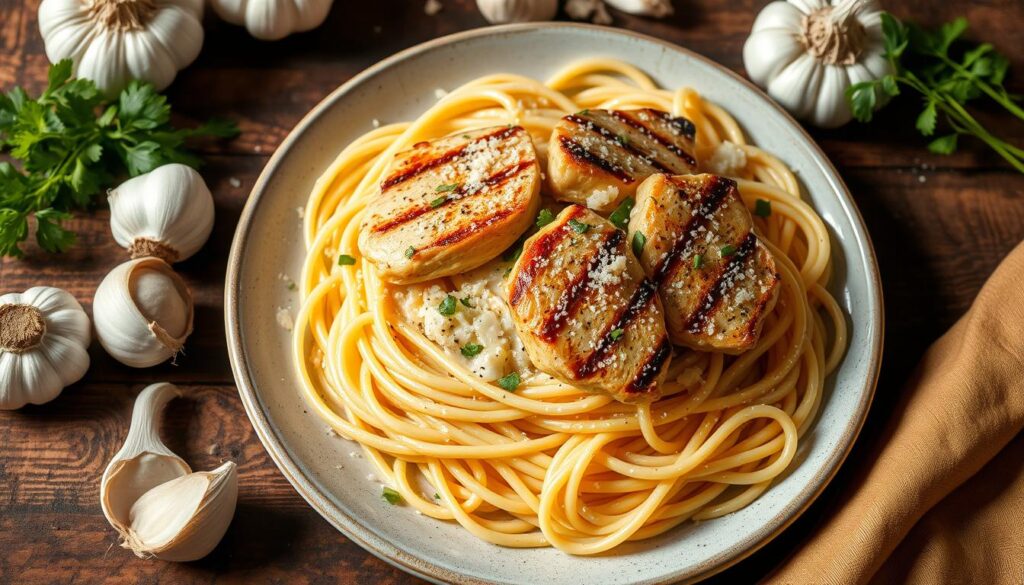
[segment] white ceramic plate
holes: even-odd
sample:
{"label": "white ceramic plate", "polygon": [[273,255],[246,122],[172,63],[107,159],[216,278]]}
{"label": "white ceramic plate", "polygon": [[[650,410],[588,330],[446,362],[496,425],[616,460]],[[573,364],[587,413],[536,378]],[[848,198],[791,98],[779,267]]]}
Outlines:
{"label": "white ceramic plate", "polygon": [[[405,570],[431,580],[470,583],[656,583],[699,580],[751,554],[793,521],[820,493],[848,453],[866,415],[875,384],[881,351],[882,301],[876,261],[860,215],[837,172],[801,127],[753,86],[725,68],[678,47],[626,31],[582,25],[544,24],[480,29],[449,36],[403,51],[356,76],[326,98],[299,123],[275,154],[254,187],[239,224],[231,252],[226,283],[226,327],[233,370],[246,411],[268,452],[299,493],[342,533],[371,552]],[[818,421],[802,441],[793,469],[750,506],[720,519],[680,527],[652,540],[622,546],[612,553],[589,558],[572,557],[552,549],[506,549],[477,540],[455,523],[415,515],[410,508],[382,505],[379,485],[368,480],[369,462],[348,457],[355,445],[324,432],[325,425],[307,410],[291,359],[288,334],[275,320],[277,307],[295,307],[298,299],[281,284],[279,273],[298,277],[304,251],[296,208],[303,206],[316,178],[346,144],[371,128],[371,119],[389,122],[414,118],[435,101],[434,88],[452,88],[474,77],[504,71],[543,79],[571,60],[605,55],[634,63],[665,87],[691,86],[732,112],[754,143],[778,155],[798,173],[807,196],[832,230],[836,262],[832,290],[852,320],[849,350],[840,368],[829,380]]]}

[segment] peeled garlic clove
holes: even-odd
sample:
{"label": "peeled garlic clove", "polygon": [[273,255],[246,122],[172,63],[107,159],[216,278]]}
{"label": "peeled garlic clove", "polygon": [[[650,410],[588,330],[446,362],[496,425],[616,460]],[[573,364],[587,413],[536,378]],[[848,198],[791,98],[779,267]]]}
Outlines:
{"label": "peeled garlic clove", "polygon": [[553,19],[557,12],[558,4],[557,0],[477,0],[478,9],[488,22],[494,24],[517,22],[544,21]]}
{"label": "peeled garlic clove", "polygon": [[214,202],[209,189],[199,173],[185,165],[174,163],[159,167],[148,173],[130,179],[111,191],[108,196],[111,213],[111,230],[118,244],[128,249],[132,258],[154,256],[171,263],[181,261],[195,254],[209,238],[214,222]]}
{"label": "peeled garlic clove", "polygon": [[100,496],[101,507],[106,518],[120,533],[126,534],[130,524],[130,512],[134,504],[141,496],[157,486],[191,473],[189,465],[164,445],[159,436],[159,425],[160,415],[167,402],[182,394],[177,387],[168,383],[157,383],[144,388],[137,398],[134,406],[130,428],[124,444],[114,456],[106,468],[101,481]]}
{"label": "peeled garlic clove", "polygon": [[162,259],[147,257],[128,261],[113,269],[100,284],[94,297],[93,316],[98,340],[108,353],[123,364],[134,367],[148,367],[162,362],[179,352],[192,329],[194,309],[191,293],[181,278]]}
{"label": "peeled garlic clove", "polygon": [[612,7],[627,13],[658,18],[662,18],[673,14],[673,9],[671,0],[605,0],[606,3]]}
{"label": "peeled garlic clove", "polygon": [[154,556],[163,560],[183,562],[200,559],[210,553],[223,537],[233,517],[237,501],[238,490],[237,467],[230,460],[211,472],[196,472],[173,479],[146,492],[130,508],[130,522],[123,545],[141,557]]}

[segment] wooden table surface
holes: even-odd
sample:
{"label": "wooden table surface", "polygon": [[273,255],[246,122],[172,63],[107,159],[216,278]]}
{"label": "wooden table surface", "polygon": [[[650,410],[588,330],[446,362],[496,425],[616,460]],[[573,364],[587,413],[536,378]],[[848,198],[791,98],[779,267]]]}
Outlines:
{"label": "wooden table surface", "polygon": [[[160,582],[403,583],[416,581],[352,544],[305,504],[271,461],[245,415],[230,373],[223,328],[223,275],[233,231],[249,190],[270,155],[302,115],[348,77],[397,50],[449,33],[485,25],[472,0],[443,0],[443,12],[426,17],[420,0],[376,0],[372,2],[337,2],[326,23],[317,30],[274,43],[257,42],[241,30],[206,15],[206,44],[197,62],[180,74],[168,92],[182,125],[216,115],[238,119],[243,134],[236,140],[207,148],[204,174],[216,199],[216,228],[203,253],[178,266],[197,298],[195,331],[178,363],[138,371],[117,364],[94,341],[90,373],[49,405],[0,413],[0,582]],[[874,436],[885,422],[905,379],[925,348],[961,315],[998,261],[1024,237],[1024,178],[974,142],[963,141],[963,151],[947,158],[928,154],[913,128],[916,104],[907,101],[886,109],[873,125],[812,132],[846,180],[864,216],[877,249],[884,283],[887,325],[883,371],[869,421],[847,465],[816,504],[785,533],[749,559],[712,580],[720,582],[753,582],[791,552],[833,506],[838,488],[870,454]],[[138,559],[120,548],[97,503],[101,472],[124,438],[134,397],[143,385],[164,379],[182,385],[186,397],[170,404],[162,431],[167,443],[198,469],[208,469],[229,458],[240,465],[240,495],[236,517],[221,545],[204,560],[183,565]],[[96,285],[124,256],[109,234],[107,210],[78,215],[72,226],[81,234],[78,246],[60,257],[30,247],[26,258],[0,262],[0,294],[48,284],[70,290],[89,310]],[[676,42],[742,72],[741,48],[762,0],[676,0],[677,14],[670,20],[653,21],[616,14],[616,25]],[[1024,75],[1024,4],[1018,0],[914,0],[888,3],[895,14],[931,25],[962,15],[969,17],[972,35],[982,35],[1009,56],[1018,73],[1010,88],[1020,92]],[[0,0],[0,90],[20,84],[36,93],[45,83],[47,63],[36,19],[38,0]],[[1019,145],[1024,144],[1024,127],[988,115],[983,119],[1004,121],[997,127]]]}

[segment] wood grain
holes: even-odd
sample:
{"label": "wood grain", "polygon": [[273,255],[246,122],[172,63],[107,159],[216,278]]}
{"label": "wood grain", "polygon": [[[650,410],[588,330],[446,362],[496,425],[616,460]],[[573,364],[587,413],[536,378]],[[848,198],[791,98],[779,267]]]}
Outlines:
{"label": "wood grain", "polygon": [[[197,303],[196,330],[178,361],[141,371],[120,366],[93,343],[91,368],[85,379],[48,405],[0,413],[0,583],[335,583],[404,583],[416,581],[350,543],[303,502],[272,463],[250,426],[233,386],[223,331],[223,274],[234,228],[251,186],[270,155],[304,113],[347,78],[389,54],[437,36],[485,24],[470,0],[443,0],[444,10],[433,18],[423,15],[420,1],[380,0],[368,3],[338,3],[322,28],[275,43],[260,42],[207,14],[204,53],[168,90],[179,124],[190,124],[215,115],[236,119],[244,132],[236,141],[198,145],[208,162],[203,172],[215,196],[217,219],[213,236],[201,255],[177,266],[194,291]],[[912,127],[917,105],[906,99],[887,108],[873,125],[812,132],[848,182],[867,223],[879,255],[885,290],[887,325],[883,373],[873,411],[852,458],[863,457],[874,433],[885,423],[900,386],[921,354],[966,308],[997,262],[1024,237],[1024,179],[979,145],[968,142],[955,157],[930,156]],[[170,380],[185,388],[185,397],[170,404],[163,427],[166,441],[196,468],[209,468],[228,458],[240,464],[240,508],[225,540],[211,556],[197,563],[175,564],[136,559],[119,547],[98,506],[98,477],[125,435],[133,398],[145,383]],[[0,294],[46,283],[68,289],[90,309],[94,289],[108,270],[127,257],[111,238],[105,209],[76,217],[79,245],[63,256],[49,256],[30,246],[26,259],[0,261]],[[742,73],[741,48],[762,0],[676,0],[677,15],[659,22],[616,14],[617,25],[677,42]],[[893,11],[931,25],[965,14],[975,31],[1010,56],[1016,70],[1024,67],[1024,4],[1016,0],[966,1],[913,0],[890,4]],[[36,91],[45,83],[47,63],[35,16],[39,1],[0,0],[0,90],[19,84]],[[711,581],[721,583],[752,582],[765,574],[811,532],[835,496],[832,488],[792,528],[751,558]],[[1024,143],[1024,127],[986,110],[980,117],[1018,144]],[[1020,74],[1010,81],[1016,92],[1022,87]]]}

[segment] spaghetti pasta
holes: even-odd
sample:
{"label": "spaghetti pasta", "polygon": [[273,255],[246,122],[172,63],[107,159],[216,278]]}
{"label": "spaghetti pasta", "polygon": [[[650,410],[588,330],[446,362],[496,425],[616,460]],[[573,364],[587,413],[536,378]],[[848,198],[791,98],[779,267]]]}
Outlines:
{"label": "spaghetti pasta", "polygon": [[[303,219],[307,253],[300,282],[303,299],[296,321],[293,351],[307,399],[323,419],[343,437],[359,442],[379,474],[412,508],[435,519],[454,520],[480,539],[508,547],[553,546],[575,555],[597,554],[626,541],[653,537],[687,520],[707,520],[738,510],[760,496],[793,461],[797,446],[819,409],[825,376],[840,363],[846,344],[845,315],[826,287],[830,273],[830,242],[823,221],[802,198],[794,174],[774,156],[748,143],[732,116],[691,89],[665,90],[633,66],[605,58],[573,63],[544,82],[506,73],[477,78],[449,93],[416,120],[385,125],[364,134],[343,150],[321,177],[310,196]],[[755,218],[756,231],[775,256],[782,279],[781,296],[755,348],[739,356],[677,348],[659,401],[630,406],[568,386],[543,374],[528,378],[513,392],[481,379],[396,313],[393,291],[357,252],[360,218],[394,155],[416,143],[464,130],[513,123],[530,131],[542,160],[552,128],[562,115],[586,108],[655,107],[695,122],[698,160],[709,161],[724,143],[741,152],[740,165],[730,170],[748,207],[760,199],[771,202],[771,216]],[[354,266],[339,266],[339,252],[358,258]]]}

